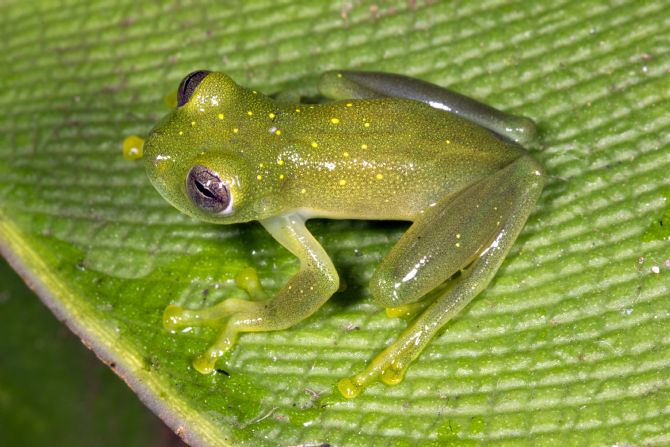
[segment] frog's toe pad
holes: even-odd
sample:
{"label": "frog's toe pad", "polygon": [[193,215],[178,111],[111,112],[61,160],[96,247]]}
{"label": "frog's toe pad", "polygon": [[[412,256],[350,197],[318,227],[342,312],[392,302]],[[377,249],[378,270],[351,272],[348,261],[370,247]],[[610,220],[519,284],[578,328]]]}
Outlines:
{"label": "frog's toe pad", "polygon": [[208,351],[197,357],[193,360],[192,365],[195,370],[202,374],[209,374],[213,372],[215,367],[216,362],[219,357],[212,356],[209,350]]}
{"label": "frog's toe pad", "polygon": [[350,399],[356,397],[362,391],[362,387],[355,384],[353,380],[347,377],[340,380],[337,385],[338,389],[342,395],[346,398]]}
{"label": "frog's toe pad", "polygon": [[389,366],[381,372],[381,379],[385,384],[390,385],[395,385],[399,383],[404,379],[405,373],[406,368],[391,366]]}
{"label": "frog's toe pad", "polygon": [[176,305],[170,304],[165,309],[162,317],[163,327],[168,330],[172,331],[183,327],[184,323],[184,309],[181,307]]}

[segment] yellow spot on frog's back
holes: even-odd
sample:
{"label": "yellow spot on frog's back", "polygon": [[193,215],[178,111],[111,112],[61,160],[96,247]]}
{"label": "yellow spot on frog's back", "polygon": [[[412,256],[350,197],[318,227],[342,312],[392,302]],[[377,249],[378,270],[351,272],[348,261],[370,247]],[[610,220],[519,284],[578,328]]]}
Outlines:
{"label": "yellow spot on frog's back", "polygon": [[264,167],[264,164],[263,163],[259,163],[259,167],[262,168]]}
{"label": "yellow spot on frog's back", "polygon": [[380,173],[379,172],[376,176],[377,179],[379,180],[383,179],[383,175]]}
{"label": "yellow spot on frog's back", "polygon": [[301,109],[300,108],[296,108],[295,111],[296,113],[300,113],[301,111]]}
{"label": "yellow spot on frog's back", "polygon": [[460,234],[456,234],[456,238],[459,239],[461,238],[461,234],[459,233]]}
{"label": "yellow spot on frog's back", "polygon": [[341,73],[337,73],[336,76],[336,77],[341,78],[342,78],[343,75]]}
{"label": "yellow spot on frog's back", "polygon": [[304,188],[302,188],[300,192],[302,193],[300,194],[305,194],[306,193],[306,189]]}
{"label": "yellow spot on frog's back", "polygon": [[340,122],[340,120],[339,119],[334,117],[335,118],[331,118],[331,123],[335,124],[339,124]]}
{"label": "yellow spot on frog's back", "polygon": [[339,185],[342,186],[346,185],[346,180],[342,179],[340,180],[339,181]]}
{"label": "yellow spot on frog's back", "polygon": [[219,120],[223,120],[224,119],[224,115],[223,113],[219,113],[218,116]]}
{"label": "yellow spot on frog's back", "polygon": [[284,174],[280,174],[279,177],[280,180],[283,180],[284,178]]}
{"label": "yellow spot on frog's back", "polygon": [[349,153],[345,151],[344,153],[343,151],[343,155],[345,158],[349,157],[350,154]]}
{"label": "yellow spot on frog's back", "polygon": [[369,122],[365,122],[364,125],[364,127],[368,128],[369,126],[370,128],[370,124]]}
{"label": "yellow spot on frog's back", "polygon": [[285,164],[284,163],[283,159],[279,159],[277,162],[277,164],[281,166],[281,165]]}
{"label": "yellow spot on frog's back", "polygon": [[247,111],[247,115],[250,116],[254,115],[253,114],[253,112],[251,111]]}
{"label": "yellow spot on frog's back", "polygon": [[191,123],[191,126],[195,126],[196,124],[195,120],[194,122],[193,120]]}
{"label": "yellow spot on frog's back", "polygon": [[366,144],[362,144],[361,147],[363,149],[368,149],[368,145]]}
{"label": "yellow spot on frog's back", "polygon": [[261,176],[260,174],[256,176],[257,180],[262,180],[263,176],[262,178],[262,174]]}
{"label": "yellow spot on frog's back", "polygon": [[450,144],[452,142],[448,139],[446,140],[445,141],[446,144]]}
{"label": "yellow spot on frog's back", "polygon": [[278,128],[275,132],[276,135],[281,135],[281,132]]}
{"label": "yellow spot on frog's back", "polygon": [[312,143],[311,141],[311,145],[313,148],[317,148],[318,146],[317,142],[313,141]]}
{"label": "yellow spot on frog's back", "polygon": [[142,158],[143,154],[143,149],[144,141],[141,137],[134,135],[130,135],[124,139],[122,146],[122,152],[124,159],[129,160],[136,160]]}
{"label": "yellow spot on frog's back", "polygon": [[184,132],[180,130],[178,133],[180,136],[184,134]]}
{"label": "yellow spot on frog's back", "polygon": [[346,107],[351,107],[354,105],[351,103],[346,103]]}
{"label": "yellow spot on frog's back", "polygon": [[269,118],[274,119],[276,117],[275,113],[270,113],[268,114]]}

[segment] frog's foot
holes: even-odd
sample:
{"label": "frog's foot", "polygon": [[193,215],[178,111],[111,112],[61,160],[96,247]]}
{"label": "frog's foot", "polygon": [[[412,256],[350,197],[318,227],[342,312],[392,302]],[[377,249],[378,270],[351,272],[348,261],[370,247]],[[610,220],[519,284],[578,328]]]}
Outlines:
{"label": "frog's foot", "polygon": [[[171,304],[165,308],[162,319],[164,328],[173,332],[190,327],[211,327],[217,329],[225,326],[216,342],[207,349],[208,350],[193,361],[193,365],[196,370],[204,374],[210,373],[214,370],[215,362],[233,347],[238,331],[234,329],[236,323],[241,317],[259,313],[259,307],[263,306],[263,302],[234,298],[228,298],[214,306],[197,310],[185,309],[180,306]],[[242,270],[236,279],[237,285],[255,299],[261,299],[265,297],[265,293],[261,286],[255,271],[251,267]]]}
{"label": "frog's foot", "polygon": [[[216,305],[205,309],[197,310],[189,310],[173,304],[167,306],[163,314],[163,325],[167,330],[174,331],[184,328],[194,326],[199,326],[220,327],[223,320],[238,312],[246,312],[253,311],[258,305],[246,300],[235,298],[228,298]],[[257,301],[267,300],[266,293],[262,287],[255,270],[251,267],[246,267],[239,272],[235,279],[237,287],[243,290],[253,299]]]}
{"label": "frog's foot", "polygon": [[388,385],[396,385],[402,381],[409,366],[418,353],[411,344],[411,339],[404,339],[402,338],[389,346],[372,360],[361,373],[342,379],[338,382],[338,388],[341,394],[347,398],[353,398],[362,392],[365,388],[376,380],[379,379]]}
{"label": "frog's foot", "polygon": [[210,373],[214,370],[215,362],[233,347],[239,330],[240,323],[244,322],[254,315],[260,315],[266,302],[255,302],[234,298],[229,298],[212,307],[199,310],[189,310],[176,305],[167,306],[163,315],[163,326],[170,331],[176,331],[180,329],[194,326],[218,328],[224,327],[217,340],[201,355],[193,361],[193,365],[196,370],[204,374]]}

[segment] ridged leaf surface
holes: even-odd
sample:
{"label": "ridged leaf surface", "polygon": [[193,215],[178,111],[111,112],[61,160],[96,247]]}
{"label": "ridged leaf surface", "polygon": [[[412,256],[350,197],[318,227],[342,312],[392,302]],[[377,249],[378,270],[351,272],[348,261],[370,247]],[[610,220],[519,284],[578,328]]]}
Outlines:
{"label": "ridged leaf surface", "polygon": [[[670,441],[670,5],[667,1],[433,1],[349,2],[311,1],[151,2],[69,1],[5,2],[0,8],[0,238],[2,252],[31,282],[43,300],[179,434],[195,445],[322,445],[350,446],[525,445],[667,445]],[[257,224],[214,226],[182,216],[153,190],[140,163],[123,160],[119,143],[129,134],[146,134],[167,110],[163,99],[187,72],[201,68],[225,71],[240,83],[268,93],[291,89],[313,96],[318,73],[335,67],[399,72],[444,85],[503,109],[533,117],[540,126],[540,142],[528,149],[547,169],[550,179],[525,229],[490,287],[438,336],[395,388],[377,384],[352,401],[337,396],[336,380],[360,368],[405,328],[406,320],[389,318],[369,298],[366,283],[377,264],[407,226],[395,222],[314,221],[308,225],[330,254],[348,287],[313,316],[290,330],[243,335],[223,366],[230,375],[202,376],[189,363],[216,335],[211,329],[171,335],[161,328],[161,312],[169,302],[199,308],[242,293],[234,287],[234,276],[247,265],[257,269],[266,288],[274,292],[297,270],[297,261]]]}

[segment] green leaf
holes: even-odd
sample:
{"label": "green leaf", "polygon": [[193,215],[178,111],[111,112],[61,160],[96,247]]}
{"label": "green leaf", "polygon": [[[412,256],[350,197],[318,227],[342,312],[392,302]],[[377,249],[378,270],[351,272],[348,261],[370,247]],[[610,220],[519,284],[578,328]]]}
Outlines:
{"label": "green leaf", "polygon": [[[133,388],[143,401],[190,443],[200,445],[519,445],[561,445],[668,444],[670,435],[670,240],[656,225],[666,221],[670,188],[670,7],[663,1],[454,2],[412,1],[380,2],[268,1],[212,3],[72,2],[9,2],[0,7],[1,103],[0,128],[0,249],[14,267],[25,275],[48,306]],[[403,73],[453,88],[506,110],[530,116],[540,124],[542,144],[529,148],[552,176],[536,209],[493,283],[428,347],[399,386],[375,385],[353,401],[340,398],[334,387],[337,380],[362,366],[400,332],[407,322],[389,318],[370,300],[365,284],[375,266],[406,227],[402,223],[318,221],[309,225],[331,255],[348,286],[310,319],[287,331],[244,335],[222,366],[230,375],[201,376],[190,369],[190,362],[216,335],[210,329],[172,335],[161,329],[162,309],[172,301],[199,308],[242,293],[233,286],[234,275],[249,264],[258,270],[267,289],[277,290],[297,268],[297,262],[256,224],[217,227],[186,218],[163,201],[148,183],[140,163],[122,160],[119,143],[128,134],[146,134],[166,111],[162,98],[174,89],[185,73],[200,68],[224,70],[240,83],[270,93],[291,88],[314,95],[314,81],[322,70],[345,67]]]}

